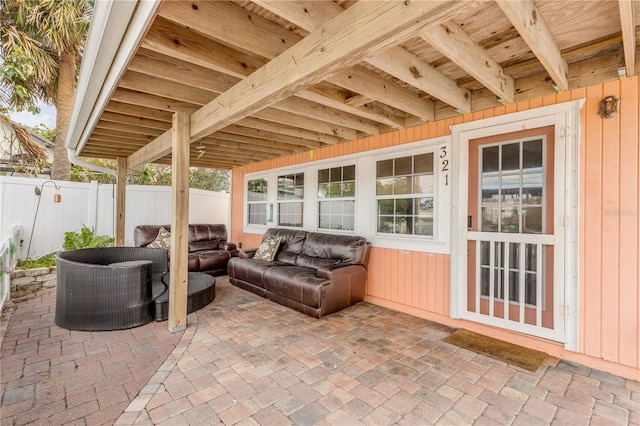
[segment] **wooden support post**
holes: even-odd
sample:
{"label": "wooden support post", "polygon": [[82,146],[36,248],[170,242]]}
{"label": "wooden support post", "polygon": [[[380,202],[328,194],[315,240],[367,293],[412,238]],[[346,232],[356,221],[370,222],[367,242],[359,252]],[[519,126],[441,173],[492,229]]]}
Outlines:
{"label": "wooden support post", "polygon": [[186,330],[187,300],[188,252],[189,193],[189,158],[190,136],[190,114],[182,112],[176,112],[173,117],[172,136],[172,189],[171,240],[170,257],[171,261],[170,276],[168,328],[173,333]]}
{"label": "wooden support post", "polygon": [[115,236],[115,246],[121,247],[125,245],[125,214],[126,210],[125,206],[126,202],[126,175],[127,167],[126,169],[127,157],[118,157],[117,160],[116,187],[116,213]]}

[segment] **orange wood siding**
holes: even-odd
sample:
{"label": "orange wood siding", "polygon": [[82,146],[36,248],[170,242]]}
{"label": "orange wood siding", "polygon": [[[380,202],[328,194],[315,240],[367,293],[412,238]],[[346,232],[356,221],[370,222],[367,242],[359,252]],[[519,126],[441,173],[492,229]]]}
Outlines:
{"label": "orange wood siding", "polygon": [[[581,113],[582,139],[580,149],[580,245],[579,249],[580,299],[580,350],[578,354],[564,350],[561,345],[484,326],[449,319],[450,287],[449,255],[435,254],[373,247],[370,258],[367,300],[405,312],[456,326],[461,326],[518,343],[545,350],[549,353],[629,377],[640,378],[640,252],[639,185],[640,153],[638,148],[639,134],[640,97],[639,78],[634,77],[523,102],[481,111],[406,129],[234,169],[232,173],[232,241],[242,241],[244,248],[256,247],[261,239],[259,235],[243,234],[244,202],[244,174],[449,135],[450,125],[586,98],[586,103]],[[614,119],[602,119],[597,113],[599,100],[610,95],[621,98],[621,111]]]}

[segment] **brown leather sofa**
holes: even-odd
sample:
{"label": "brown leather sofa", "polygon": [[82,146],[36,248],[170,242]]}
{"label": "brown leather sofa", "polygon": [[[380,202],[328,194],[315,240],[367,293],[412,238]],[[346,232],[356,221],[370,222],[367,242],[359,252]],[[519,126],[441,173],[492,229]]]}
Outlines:
{"label": "brown leather sofa", "polygon": [[[189,246],[188,267],[189,272],[201,272],[213,275],[223,275],[227,273],[227,264],[230,258],[237,256],[238,252],[235,244],[227,241],[227,232],[225,224],[189,224],[189,237],[188,242]],[[161,227],[169,231],[171,230],[169,225],[140,225],[135,227],[134,232],[134,243],[136,247],[144,247],[151,243],[156,238]]]}
{"label": "brown leather sofa", "polygon": [[228,275],[232,284],[309,315],[318,318],[334,313],[363,300],[366,286],[369,243],[362,237],[329,234],[272,228],[266,231],[262,241],[269,237],[282,237],[280,247],[273,262],[253,259],[256,249],[240,251],[239,256],[231,259],[228,264]]}

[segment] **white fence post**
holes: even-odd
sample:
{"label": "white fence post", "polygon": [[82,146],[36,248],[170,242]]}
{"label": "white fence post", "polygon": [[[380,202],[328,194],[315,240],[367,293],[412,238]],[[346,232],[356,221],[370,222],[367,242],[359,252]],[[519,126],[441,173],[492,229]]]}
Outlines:
{"label": "white fence post", "polygon": [[86,226],[93,230],[95,233],[97,222],[97,215],[98,193],[98,181],[91,181],[89,184],[89,191],[87,205],[87,222]]}
{"label": "white fence post", "polygon": [[19,231],[20,227],[17,225],[13,225],[4,231],[0,243],[0,267],[2,267],[2,278],[0,284],[0,311],[1,313],[6,302],[10,296],[10,274],[17,262],[17,249],[19,242]]}

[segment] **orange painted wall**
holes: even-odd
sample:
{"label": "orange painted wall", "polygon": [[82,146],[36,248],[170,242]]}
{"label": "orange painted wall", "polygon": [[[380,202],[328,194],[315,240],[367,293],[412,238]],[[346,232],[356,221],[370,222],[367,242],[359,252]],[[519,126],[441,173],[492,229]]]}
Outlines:
{"label": "orange painted wall", "polygon": [[[512,105],[499,107],[402,130],[234,169],[232,176],[232,241],[241,241],[245,248],[258,246],[262,236],[243,233],[244,202],[243,193],[244,174],[418,141],[450,134],[450,125],[586,98],[586,103],[581,113],[583,136],[580,149],[580,246],[579,254],[580,296],[580,353],[567,352],[559,344],[449,318],[450,288],[449,255],[433,254],[373,247],[369,264],[368,301],[445,324],[472,329],[482,333],[546,351],[550,354],[635,379],[640,378],[640,232],[639,197],[640,159],[638,145],[640,130],[640,79],[636,77],[575,90]],[[604,120],[597,114],[598,102],[608,94],[621,98],[621,111],[615,118]]]}

